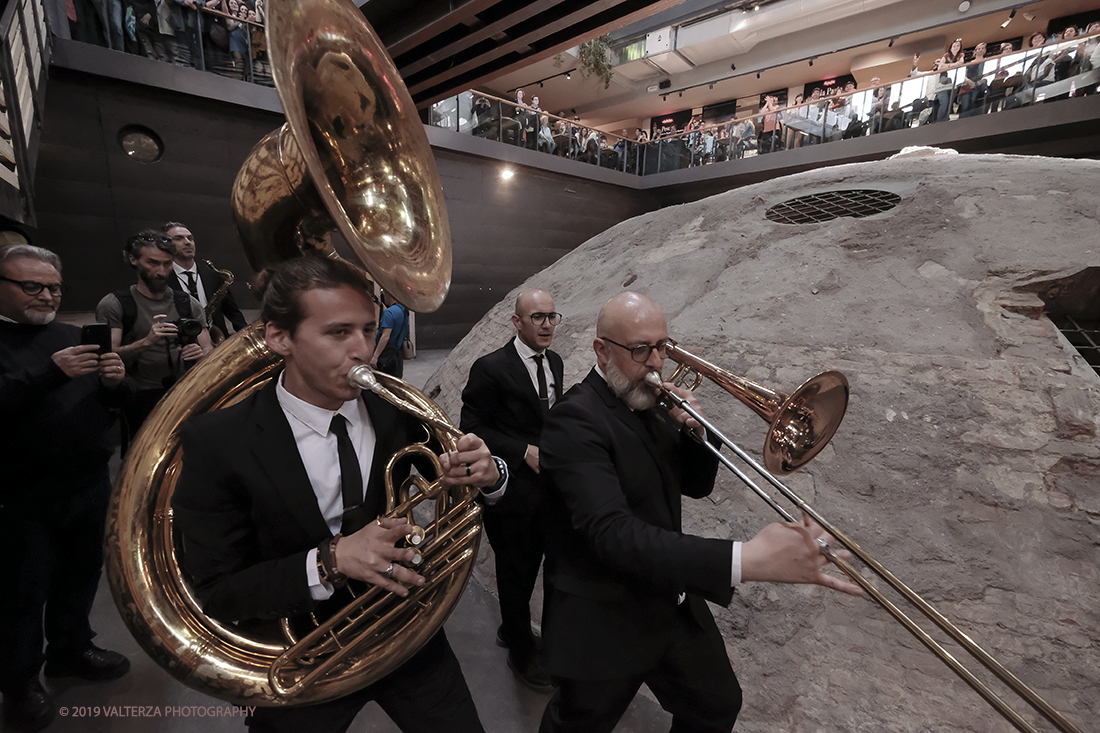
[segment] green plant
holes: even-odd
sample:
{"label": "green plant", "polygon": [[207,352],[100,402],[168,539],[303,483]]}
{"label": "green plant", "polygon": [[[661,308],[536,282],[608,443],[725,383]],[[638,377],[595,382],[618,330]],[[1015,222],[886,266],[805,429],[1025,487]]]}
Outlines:
{"label": "green plant", "polygon": [[582,78],[587,79],[591,76],[595,76],[604,82],[604,89],[608,89],[614,73],[611,60],[610,35],[603,35],[582,44],[579,48],[579,61]]}

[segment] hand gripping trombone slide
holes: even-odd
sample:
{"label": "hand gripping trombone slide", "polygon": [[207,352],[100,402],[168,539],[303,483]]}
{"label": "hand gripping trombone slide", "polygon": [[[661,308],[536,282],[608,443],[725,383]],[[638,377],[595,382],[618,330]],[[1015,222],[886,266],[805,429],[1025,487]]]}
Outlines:
{"label": "hand gripping trombone slide", "polygon": [[[774,470],[788,472],[810,460],[832,436],[842,419],[847,399],[847,380],[838,372],[826,372],[811,379],[789,396],[766,388],[701,359],[673,343],[668,345],[668,357],[679,365],[669,382],[682,383],[687,375],[694,374],[694,383],[687,387],[693,391],[706,375],[772,424],[764,449],[765,462]],[[728,438],[684,399],[665,387],[657,371],[645,375],[646,384],[660,390],[664,407],[682,409],[766,481],[864,563],[1063,733],[1084,732],[1013,674],[845,534],[829,522],[737,444]],[[824,539],[818,538],[822,553],[878,603],[1019,730],[1028,733],[1039,733],[1037,728],[1019,714],[884,595],[852,565],[836,553]],[[798,521],[715,445],[688,432],[787,522]]]}

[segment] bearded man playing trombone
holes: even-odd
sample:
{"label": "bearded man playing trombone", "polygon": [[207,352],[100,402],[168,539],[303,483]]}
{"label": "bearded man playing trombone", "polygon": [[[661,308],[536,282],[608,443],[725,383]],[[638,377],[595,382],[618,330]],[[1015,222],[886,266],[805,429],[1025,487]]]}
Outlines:
{"label": "bearded man playing trombone", "polygon": [[[745,543],[686,535],[681,532],[681,496],[703,498],[713,490],[718,460],[687,433],[706,439],[705,430],[683,410],[657,411],[657,390],[644,382],[647,374],[661,371],[669,339],[666,320],[658,305],[643,295],[627,292],[610,299],[600,311],[594,343],[597,366],[549,413],[540,442],[540,463],[549,480],[549,523],[545,567],[548,588],[543,625],[547,666],[559,687],[544,713],[539,733],[610,733],[644,681],[673,718],[671,731],[731,732],[741,706],[741,691],[706,600],[727,606],[738,583],[753,581],[818,584],[855,595],[863,594],[859,587],[821,572],[826,560],[816,539],[831,539],[813,522],[771,524]],[[690,392],[665,384],[696,410],[700,408]]]}

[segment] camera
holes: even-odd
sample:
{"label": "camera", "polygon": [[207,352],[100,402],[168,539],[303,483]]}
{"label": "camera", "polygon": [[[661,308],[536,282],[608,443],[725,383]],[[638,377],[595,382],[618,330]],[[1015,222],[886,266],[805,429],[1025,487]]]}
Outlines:
{"label": "camera", "polygon": [[177,337],[181,347],[197,342],[198,335],[202,332],[204,325],[202,321],[191,318],[180,318],[171,322],[177,327],[178,333]]}

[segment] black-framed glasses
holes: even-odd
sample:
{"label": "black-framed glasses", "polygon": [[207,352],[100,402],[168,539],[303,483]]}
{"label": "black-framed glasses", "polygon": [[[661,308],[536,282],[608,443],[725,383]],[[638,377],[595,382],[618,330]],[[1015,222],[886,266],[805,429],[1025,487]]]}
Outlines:
{"label": "black-framed glasses", "polygon": [[54,296],[61,296],[68,290],[68,286],[62,283],[42,283],[35,281],[22,281],[0,276],[0,280],[10,282],[20,286],[24,293],[31,296],[39,295],[43,289],[47,289]]}
{"label": "black-framed glasses", "polygon": [[544,313],[542,312],[537,312],[529,315],[528,317],[534,325],[541,326],[548,319],[551,325],[558,325],[562,319],[562,314],[555,312]]}
{"label": "black-framed glasses", "polygon": [[630,352],[632,360],[638,363],[645,363],[649,358],[652,351],[656,350],[660,358],[666,358],[668,347],[677,345],[675,341],[671,339],[664,339],[653,345],[647,344],[642,344],[632,347],[627,346],[619,343],[606,337],[598,337]]}

